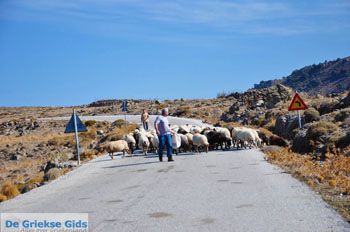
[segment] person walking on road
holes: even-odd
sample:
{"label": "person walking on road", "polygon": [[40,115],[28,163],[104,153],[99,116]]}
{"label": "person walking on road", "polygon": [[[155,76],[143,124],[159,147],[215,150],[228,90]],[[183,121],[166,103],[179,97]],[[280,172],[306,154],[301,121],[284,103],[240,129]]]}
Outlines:
{"label": "person walking on road", "polygon": [[148,130],[149,115],[148,112],[144,109],[141,116],[141,120],[143,127],[147,132]]}
{"label": "person walking on road", "polygon": [[167,151],[168,162],[174,161],[172,157],[173,149],[172,145],[171,130],[169,126],[169,122],[167,117],[168,115],[168,110],[169,109],[165,108],[161,110],[161,115],[158,116],[155,121],[155,129],[158,136],[159,142],[159,151],[158,149],[159,161],[162,162],[163,160],[163,151],[165,145],[167,149]]}

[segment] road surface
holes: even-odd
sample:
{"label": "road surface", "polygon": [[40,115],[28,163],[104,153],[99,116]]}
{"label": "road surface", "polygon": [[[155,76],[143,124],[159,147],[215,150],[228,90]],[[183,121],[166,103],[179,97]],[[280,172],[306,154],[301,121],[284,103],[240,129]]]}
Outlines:
{"label": "road surface", "polygon": [[290,176],[277,167],[270,164],[265,161],[261,152],[257,150],[249,150],[235,151],[231,150],[197,154],[184,154],[174,157],[175,162],[158,162],[157,156],[136,156],[112,160],[107,156],[103,156],[91,161],[86,164],[49,184],[34,190],[9,201],[0,204],[0,212],[53,213],[89,213],[91,231],[221,231],[315,231],[319,232],[338,231],[350,231],[349,224],[322,200],[320,196],[313,192],[305,185]]}

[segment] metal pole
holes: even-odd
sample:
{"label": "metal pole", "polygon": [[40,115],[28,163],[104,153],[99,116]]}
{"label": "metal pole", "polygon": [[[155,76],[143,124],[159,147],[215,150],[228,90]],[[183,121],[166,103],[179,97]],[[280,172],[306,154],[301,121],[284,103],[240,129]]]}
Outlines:
{"label": "metal pole", "polygon": [[75,135],[76,143],[77,155],[78,165],[80,165],[80,151],[79,144],[78,131],[77,124],[76,113],[75,109],[73,109],[74,119]]}
{"label": "metal pole", "polygon": [[300,110],[298,110],[298,118],[299,124],[299,128],[302,128],[302,124],[301,119]]}
{"label": "metal pole", "polygon": [[125,110],[125,133],[127,134],[128,133],[127,126],[127,115]]}

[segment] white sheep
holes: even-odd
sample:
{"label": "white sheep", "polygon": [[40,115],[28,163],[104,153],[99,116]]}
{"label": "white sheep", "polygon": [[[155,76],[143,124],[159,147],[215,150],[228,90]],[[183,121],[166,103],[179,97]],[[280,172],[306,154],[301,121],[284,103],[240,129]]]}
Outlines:
{"label": "white sheep", "polygon": [[187,136],[182,134],[179,134],[179,135],[181,139],[181,147],[179,147],[183,149],[182,150],[186,152],[190,150],[191,146],[190,144]]}
{"label": "white sheep", "polygon": [[170,127],[171,131],[173,131],[177,133],[180,128],[178,125],[171,125]]}
{"label": "white sheep", "polygon": [[191,126],[189,125],[182,125],[178,128],[181,130],[187,132],[185,133],[189,133],[191,130]]}
{"label": "white sheep", "polygon": [[158,136],[153,136],[150,140],[153,147],[155,151],[155,153],[157,153],[159,146],[159,141]]}
{"label": "white sheep", "polygon": [[193,134],[189,133],[185,134],[186,138],[187,136],[189,146],[190,148],[191,149],[193,145]]}
{"label": "white sheep", "polygon": [[208,153],[209,145],[208,140],[206,136],[198,133],[195,133],[193,136],[193,145],[196,149],[197,152],[199,152],[199,148],[203,147],[206,151],[206,153]]}
{"label": "white sheep", "polygon": [[195,134],[196,133],[201,133],[203,130],[203,128],[199,126],[193,126],[191,130],[191,132]]}
{"label": "white sheep", "polygon": [[215,131],[219,133],[223,136],[224,139],[225,137],[225,143],[224,141],[226,149],[229,149],[231,146],[232,142],[231,131],[230,133],[229,129],[222,127],[215,127],[214,130]]}
{"label": "white sheep", "polygon": [[128,143],[130,150],[131,148],[131,153],[133,153],[134,149],[136,146],[136,141],[132,133],[128,133],[130,134],[127,134],[123,136],[123,140],[124,140]]}
{"label": "white sheep", "polygon": [[140,133],[139,136],[139,141],[138,145],[141,150],[142,148],[142,150],[145,155],[147,155],[147,152],[150,145],[149,139],[146,135],[146,133]]}
{"label": "white sheep", "polygon": [[173,150],[174,150],[176,155],[178,154],[180,146],[181,146],[181,136],[177,133],[174,132],[172,135],[172,142]]}
{"label": "white sheep", "polygon": [[261,140],[258,135],[258,134],[255,130],[248,128],[243,127],[239,128],[234,128],[232,131],[232,139],[236,142],[237,148],[240,143],[241,147],[245,147],[248,145],[251,149],[252,147],[253,146],[257,146],[261,144]]}
{"label": "white sheep", "polygon": [[124,140],[120,140],[116,141],[113,141],[109,142],[99,145],[99,151],[106,151],[112,159],[114,159],[113,154],[117,152],[121,152],[123,153],[122,157],[124,158],[125,156],[125,152],[130,153],[128,145],[126,141]]}

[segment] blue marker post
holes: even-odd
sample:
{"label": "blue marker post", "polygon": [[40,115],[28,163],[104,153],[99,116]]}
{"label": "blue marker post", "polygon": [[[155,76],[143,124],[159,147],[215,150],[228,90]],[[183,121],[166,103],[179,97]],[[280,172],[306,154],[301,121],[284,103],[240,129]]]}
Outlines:
{"label": "blue marker post", "polygon": [[125,114],[124,117],[125,115],[125,131],[126,135],[128,131],[127,130],[127,115],[128,107],[127,102],[125,99],[122,103],[121,109],[122,107],[122,112],[126,113]]}

